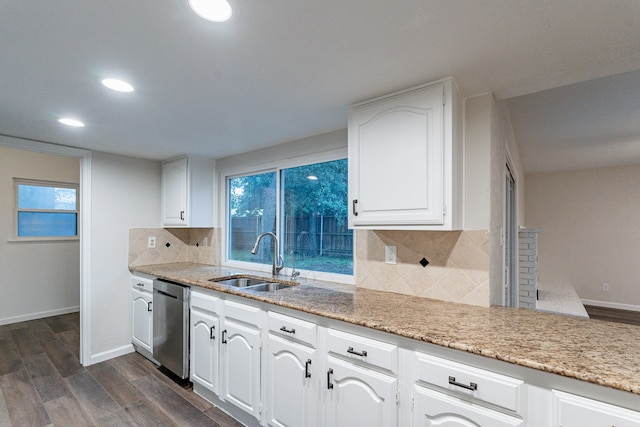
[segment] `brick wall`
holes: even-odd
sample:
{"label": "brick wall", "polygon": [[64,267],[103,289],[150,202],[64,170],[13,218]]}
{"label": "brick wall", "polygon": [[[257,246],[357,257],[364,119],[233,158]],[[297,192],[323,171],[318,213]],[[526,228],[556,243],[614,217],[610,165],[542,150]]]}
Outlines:
{"label": "brick wall", "polygon": [[519,307],[534,309],[536,308],[537,280],[537,238],[540,230],[534,229],[524,229],[519,231],[518,235],[519,241]]}

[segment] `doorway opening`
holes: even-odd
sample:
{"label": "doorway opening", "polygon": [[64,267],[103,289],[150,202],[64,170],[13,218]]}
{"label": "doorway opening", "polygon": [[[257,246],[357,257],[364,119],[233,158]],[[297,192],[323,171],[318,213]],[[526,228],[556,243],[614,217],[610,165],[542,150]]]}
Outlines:
{"label": "doorway opening", "polygon": [[504,224],[503,228],[504,232],[504,306],[511,307],[518,307],[517,260],[518,249],[517,242],[517,226],[516,203],[516,183],[511,169],[507,162],[505,170],[505,207]]}

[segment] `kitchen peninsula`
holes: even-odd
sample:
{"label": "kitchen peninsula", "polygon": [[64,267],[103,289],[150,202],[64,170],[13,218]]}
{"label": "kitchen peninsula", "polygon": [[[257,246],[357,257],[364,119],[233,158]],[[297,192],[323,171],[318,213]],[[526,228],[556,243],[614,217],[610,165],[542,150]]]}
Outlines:
{"label": "kitchen peninsula", "polygon": [[[640,344],[637,327],[521,309],[498,307],[487,308],[376,291],[345,285],[301,279],[299,285],[272,292],[250,292],[218,284],[209,280],[236,275],[256,275],[249,271],[192,263],[172,263],[131,267],[132,271],[191,285],[193,290],[204,288],[268,304],[266,310],[283,308],[361,326],[384,333],[387,341],[399,340],[399,347],[414,348],[414,340],[430,344],[429,349],[461,362],[520,378],[550,394],[559,389],[636,410],[640,407]],[[538,401],[542,408],[551,397]],[[529,406],[533,399],[530,389]]]}

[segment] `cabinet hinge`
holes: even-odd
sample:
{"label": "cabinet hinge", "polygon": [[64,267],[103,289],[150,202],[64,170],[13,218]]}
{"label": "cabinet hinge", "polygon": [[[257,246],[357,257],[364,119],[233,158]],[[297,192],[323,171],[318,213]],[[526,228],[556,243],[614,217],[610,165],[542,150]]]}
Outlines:
{"label": "cabinet hinge", "polygon": [[399,388],[396,388],[396,403],[399,404],[400,400],[400,393]]}
{"label": "cabinet hinge", "polygon": [[412,392],[411,399],[411,410],[413,411],[415,403],[415,396]]}
{"label": "cabinet hinge", "polygon": [[261,402],[258,406],[258,413],[261,414],[262,414],[263,408],[263,406]]}
{"label": "cabinet hinge", "polygon": [[447,208],[446,204],[444,205],[443,206],[443,215],[445,215],[446,217],[447,213]]}
{"label": "cabinet hinge", "polygon": [[442,97],[442,101],[443,105],[446,105],[446,93],[443,92]]}

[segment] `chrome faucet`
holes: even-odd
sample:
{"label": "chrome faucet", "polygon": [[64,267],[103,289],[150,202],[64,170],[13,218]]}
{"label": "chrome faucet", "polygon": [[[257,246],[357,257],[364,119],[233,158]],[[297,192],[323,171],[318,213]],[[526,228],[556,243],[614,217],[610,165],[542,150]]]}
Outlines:
{"label": "chrome faucet", "polygon": [[277,236],[271,232],[264,232],[258,236],[254,245],[251,251],[251,254],[256,255],[260,241],[264,236],[268,235],[272,237],[274,242],[274,253],[272,269],[272,276],[275,278],[284,267],[284,262],[283,258],[279,255],[279,245]]}

